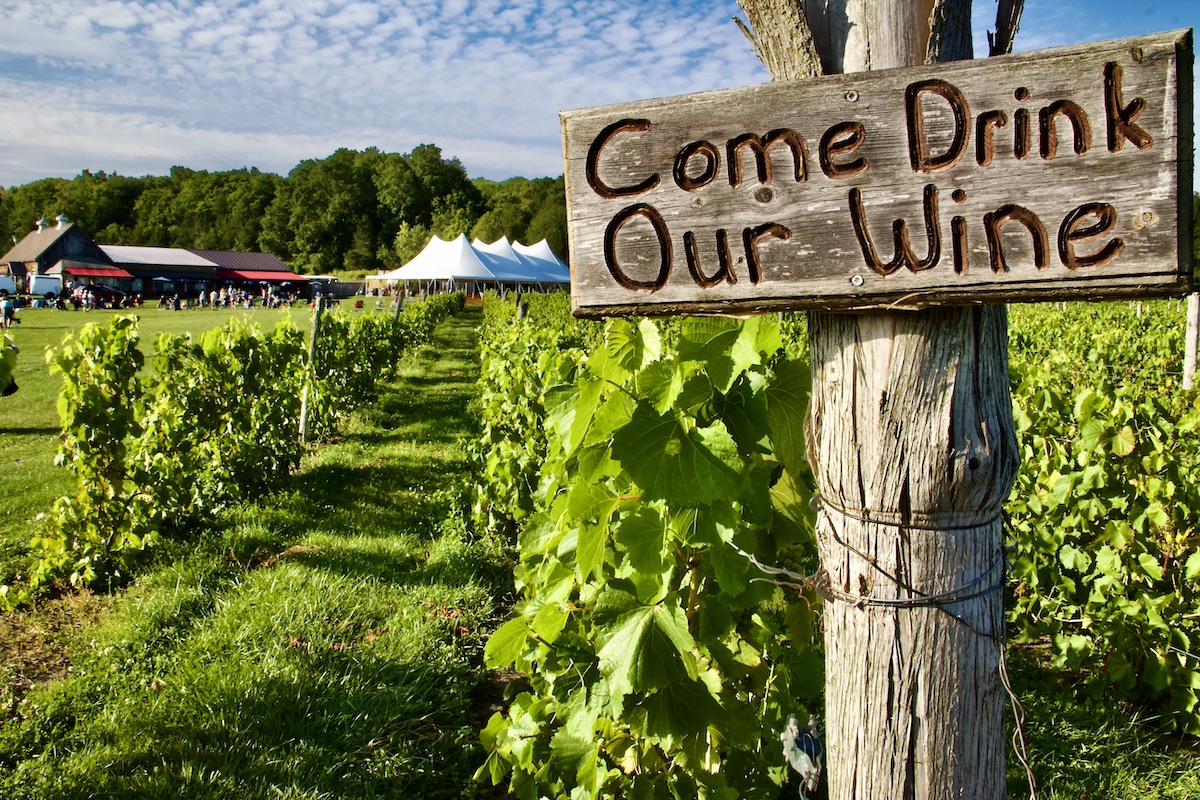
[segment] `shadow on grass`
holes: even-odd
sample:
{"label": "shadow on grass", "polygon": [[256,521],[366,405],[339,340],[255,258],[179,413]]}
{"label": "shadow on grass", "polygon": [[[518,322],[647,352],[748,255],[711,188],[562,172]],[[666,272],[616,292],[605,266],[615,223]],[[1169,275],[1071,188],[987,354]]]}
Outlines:
{"label": "shadow on grass", "polygon": [[[475,427],[468,409],[474,393],[473,332],[462,319],[439,330],[433,347],[422,350],[422,359],[384,389],[383,397],[274,494],[225,512],[172,551],[178,560],[151,574],[111,655],[97,653],[90,677],[80,672],[64,685],[59,712],[40,710],[20,725],[0,730],[0,795],[15,797],[262,797],[285,796],[457,798],[471,796],[471,775],[482,757],[471,699],[482,674],[470,665],[483,645],[477,618],[488,613],[487,603],[473,604],[487,589],[460,592],[487,570],[450,524],[464,500],[459,476],[469,470],[462,443]],[[331,645],[324,628],[354,615],[359,596],[380,599],[372,629]],[[296,579],[311,579],[313,588],[297,593]],[[339,592],[347,599],[340,608],[329,596]],[[321,608],[306,615],[294,609],[319,604]],[[232,604],[239,604],[236,616],[220,614]],[[281,587],[279,594],[258,593],[267,587]],[[242,611],[261,609],[262,619]]]}
{"label": "shadow on grass", "polygon": [[[1073,682],[1070,675],[1045,664],[1037,649],[1015,647],[1010,650],[1009,667],[1014,689],[1027,717],[1022,727],[1041,798],[1137,798],[1146,797],[1179,798],[1200,796],[1200,773],[1196,739],[1166,733],[1163,719],[1148,716],[1146,710],[1133,703],[1091,693]],[[1026,772],[1010,749],[1008,776],[1009,797],[1029,797],[1029,787]],[[1014,729],[1010,713],[1008,723],[1010,736]]]}
{"label": "shadow on grass", "polygon": [[465,670],[443,665],[411,665],[383,655],[365,656],[350,651],[310,653],[298,650],[267,665],[244,661],[188,676],[186,695],[169,683],[156,691],[151,713],[119,713],[85,733],[92,758],[107,763],[103,770],[41,776],[58,790],[53,796],[156,797],[267,797],[280,787],[302,786],[310,796],[363,797],[460,797],[478,760],[476,733],[463,725],[471,678]]}

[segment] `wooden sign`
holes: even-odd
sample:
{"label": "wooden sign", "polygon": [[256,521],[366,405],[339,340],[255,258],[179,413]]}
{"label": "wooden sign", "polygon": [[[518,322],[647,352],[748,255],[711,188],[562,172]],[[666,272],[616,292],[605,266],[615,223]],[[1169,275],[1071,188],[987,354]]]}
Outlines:
{"label": "wooden sign", "polygon": [[793,309],[921,308],[939,304],[1164,296],[1190,291],[1192,264],[1192,32],[1177,32],[965,62],[836,76],[563,112],[574,312],[580,316],[691,313],[733,313]]}

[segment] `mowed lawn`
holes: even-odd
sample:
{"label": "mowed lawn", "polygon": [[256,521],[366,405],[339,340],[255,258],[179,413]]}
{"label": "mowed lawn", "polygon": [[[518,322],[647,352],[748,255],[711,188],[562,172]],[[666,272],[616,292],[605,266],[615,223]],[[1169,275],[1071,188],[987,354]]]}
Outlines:
{"label": "mowed lawn", "polygon": [[17,394],[0,398],[0,584],[21,573],[29,541],[38,530],[37,516],[49,510],[57,498],[69,492],[73,486],[70,472],[53,464],[61,427],[56,405],[61,388],[61,377],[51,375],[45,356],[46,348],[59,345],[66,335],[91,322],[104,324],[115,313],[137,315],[147,364],[159,334],[196,334],[221,326],[231,319],[248,319],[270,329],[284,318],[307,330],[311,325],[311,311],[302,306],[286,309],[201,309],[172,312],[149,305],[135,311],[59,311],[51,309],[22,309],[18,314],[21,323],[6,331],[20,351],[15,377],[19,387]]}
{"label": "mowed lawn", "polygon": [[[482,758],[477,736],[489,706],[481,649],[502,608],[497,598],[510,589],[499,545],[469,536],[463,515],[467,504],[468,444],[476,429],[468,409],[477,378],[476,307],[441,325],[430,344],[406,361],[378,403],[354,417],[337,441],[314,450],[289,485],[269,497],[214,518],[210,528],[177,545],[141,578],[89,612],[100,620],[59,637],[69,645],[70,676],[10,699],[11,709],[0,709],[0,798],[136,797],[249,798],[469,797],[476,791],[470,777]],[[46,621],[46,609],[2,620],[13,627]]]}

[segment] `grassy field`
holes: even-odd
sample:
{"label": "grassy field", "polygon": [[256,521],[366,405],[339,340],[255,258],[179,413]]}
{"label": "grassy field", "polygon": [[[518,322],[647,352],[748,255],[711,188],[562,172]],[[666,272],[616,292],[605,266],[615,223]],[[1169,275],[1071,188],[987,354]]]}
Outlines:
{"label": "grassy field", "polygon": [[[435,341],[409,361],[378,403],[357,415],[338,441],[313,453],[285,490],[214,519],[210,528],[160,554],[158,565],[115,595],[73,595],[0,617],[0,797],[7,798],[438,798],[492,796],[469,779],[483,757],[477,734],[498,697],[479,660],[485,637],[503,615],[510,579],[498,544],[472,538],[462,515],[470,469],[465,449],[478,424],[469,410],[478,369],[473,308],[438,330]],[[1065,674],[1047,668],[1037,649],[1012,653],[1013,685],[1029,716],[1023,728],[1042,800],[1200,798],[1200,754],[1193,739],[1155,736],[1155,721],[1134,707],[1083,693]],[[0,400],[0,445],[14,474],[36,459],[40,473],[25,478],[5,473],[2,530],[16,553],[33,516],[53,502],[54,395],[40,351],[92,315],[27,311],[13,338],[23,347],[18,395]],[[160,332],[200,331],[223,323],[230,312],[143,312],[145,341]],[[1009,797],[1029,797],[1024,772],[1010,753]],[[307,310],[295,311],[296,324],[307,325]],[[276,319],[258,311],[253,319],[271,325]],[[25,448],[9,443],[10,437],[27,437]],[[44,450],[31,456],[30,441]]]}
{"label": "grassy field", "polygon": [[[473,429],[467,409],[477,371],[471,323],[442,326],[435,342],[411,362],[380,403],[358,417],[340,440],[308,458],[287,490],[214,520],[213,527],[164,555],[161,564],[111,601],[68,597],[66,616],[100,617],[100,623],[49,634],[69,644],[70,677],[7,699],[11,714],[0,713],[0,796],[7,798],[133,797],[246,798],[467,797],[473,793],[470,777],[481,756],[477,741],[487,687],[479,656],[505,582],[496,551],[468,537],[463,520],[466,455],[463,442]],[[7,619],[12,628],[46,623],[55,613],[45,608]]]}
{"label": "grassy field", "polygon": [[[106,321],[115,311],[58,311],[50,309],[23,309],[18,315],[22,323],[7,332],[20,352],[15,378],[20,388],[16,394],[0,399],[0,584],[20,573],[27,544],[37,526],[36,516],[52,507],[54,500],[70,491],[70,473],[53,465],[60,427],[56,404],[62,380],[50,374],[44,355],[47,348],[58,345],[67,334],[88,323]],[[177,334],[196,333],[218,327],[233,318],[248,319],[270,328],[286,317],[302,328],[311,325],[311,313],[304,307],[288,309],[203,309],[175,312],[146,307],[137,312],[144,351],[149,356],[156,338],[163,333]]]}

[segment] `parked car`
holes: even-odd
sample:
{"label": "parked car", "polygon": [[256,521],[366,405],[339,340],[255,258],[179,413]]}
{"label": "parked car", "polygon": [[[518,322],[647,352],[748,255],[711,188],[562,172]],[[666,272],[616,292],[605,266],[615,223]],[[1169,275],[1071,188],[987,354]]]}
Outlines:
{"label": "parked car", "polygon": [[15,281],[10,275],[0,275],[0,296],[3,296],[11,294],[16,294],[16,286]]}

